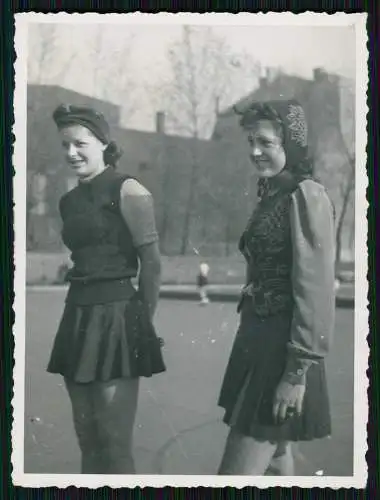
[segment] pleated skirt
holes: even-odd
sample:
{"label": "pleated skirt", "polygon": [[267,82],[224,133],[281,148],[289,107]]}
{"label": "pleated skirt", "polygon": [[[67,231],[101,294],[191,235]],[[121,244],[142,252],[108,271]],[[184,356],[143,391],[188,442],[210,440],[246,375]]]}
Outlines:
{"label": "pleated skirt", "polygon": [[284,314],[263,318],[257,317],[249,306],[243,305],[240,325],[231,352],[219,397],[218,405],[225,409],[224,422],[231,427],[235,428],[242,434],[266,441],[306,441],[329,436],[331,432],[331,420],[324,361],[319,362],[311,366],[307,372],[305,393],[302,414],[288,419],[282,424],[275,422],[273,415],[273,404],[275,392],[284,372],[287,358],[287,343],[290,337],[291,314]]}
{"label": "pleated skirt", "polygon": [[88,383],[96,381],[106,381],[122,378],[133,378],[144,376],[148,377],[166,370],[161,352],[162,340],[158,338],[141,302],[133,298],[104,304],[86,305],[80,305],[70,302],[66,303],[54,342],[49,362],[47,368],[47,372],[59,374],[78,383]]}

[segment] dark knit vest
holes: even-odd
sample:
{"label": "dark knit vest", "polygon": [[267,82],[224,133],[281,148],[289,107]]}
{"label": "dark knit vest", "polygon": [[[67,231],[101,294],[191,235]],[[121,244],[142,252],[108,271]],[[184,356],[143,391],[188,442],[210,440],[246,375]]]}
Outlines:
{"label": "dark knit vest", "polygon": [[291,195],[297,187],[297,183],[270,195],[265,196],[261,201],[254,212],[240,240],[239,247],[248,262],[248,281],[253,284],[252,306],[256,314],[260,316],[268,316],[293,311],[293,299],[291,275],[292,271],[292,250],[290,216]]}
{"label": "dark knit vest", "polygon": [[71,191],[62,197],[60,203],[60,211],[63,223],[62,232],[62,240],[71,252],[71,259],[74,265],[67,275],[67,280],[72,284],[67,298],[85,303],[101,302],[117,300],[127,294],[125,283],[138,274],[138,262],[137,253],[134,247],[131,234],[120,212],[120,191],[122,183],[130,177],[119,173],[110,167],[89,182],[81,183]]}

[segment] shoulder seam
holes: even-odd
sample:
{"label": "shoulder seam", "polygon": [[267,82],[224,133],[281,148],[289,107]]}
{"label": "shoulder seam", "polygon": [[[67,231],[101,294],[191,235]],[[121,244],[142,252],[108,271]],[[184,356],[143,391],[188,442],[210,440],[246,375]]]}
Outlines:
{"label": "shoulder seam", "polygon": [[325,187],[321,183],[317,182],[312,179],[305,179],[299,183],[294,193],[298,191],[299,190],[304,192],[305,185],[309,185],[313,186],[312,190],[313,189],[320,192],[324,192],[325,194],[326,190]]}
{"label": "shoulder seam", "polygon": [[127,178],[122,182],[121,186],[121,190],[125,192],[125,191],[128,187],[127,183],[128,181],[135,181],[132,183],[133,182],[128,183],[128,184],[132,185],[134,184],[139,191],[140,192],[134,193],[128,193],[126,194],[140,196],[146,195],[145,196],[151,195],[150,191],[144,186],[136,179],[132,178]]}

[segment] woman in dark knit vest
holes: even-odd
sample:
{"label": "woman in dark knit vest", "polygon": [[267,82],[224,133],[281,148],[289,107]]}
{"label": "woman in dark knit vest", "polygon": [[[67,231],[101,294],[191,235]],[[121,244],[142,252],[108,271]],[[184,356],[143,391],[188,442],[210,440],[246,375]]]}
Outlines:
{"label": "woman in dark knit vest", "polygon": [[332,205],[322,185],[313,179],[313,163],[308,159],[307,128],[304,111],[296,100],[256,103],[241,112],[241,125],[247,134],[250,147],[250,157],[259,178],[259,202],[241,238],[239,247],[247,262],[247,280],[239,306],[241,313],[240,324],[227,367],[218,403],[225,409],[224,422],[231,428],[219,470],[219,475],[295,475],[291,443],[329,436],[331,431],[330,412],[326,383],[324,359],[330,348],[334,324],[335,299],[334,292],[334,218]]}
{"label": "woman in dark knit vest", "polygon": [[[63,375],[72,406],[74,426],[82,456],[82,473],[105,474],[135,474],[132,453],[132,437],[138,397],[139,377],[166,371],[161,353],[161,340],[156,335],[152,322],[158,299],[160,282],[160,256],[151,194],[135,179],[117,172],[115,167],[120,154],[114,142],[110,141],[108,125],[103,115],[90,108],[60,105],[53,113],[69,168],[78,176],[78,185],[62,197],[59,206],[63,224],[62,239],[71,252],[73,266],[66,275],[70,285],[48,367],[49,372]],[[132,286],[131,279],[139,275],[138,291]]]}

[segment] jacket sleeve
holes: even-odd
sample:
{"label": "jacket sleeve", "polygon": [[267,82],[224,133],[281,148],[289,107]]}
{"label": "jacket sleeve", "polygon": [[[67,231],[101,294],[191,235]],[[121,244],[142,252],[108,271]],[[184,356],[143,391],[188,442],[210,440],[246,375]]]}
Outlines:
{"label": "jacket sleeve", "polygon": [[288,381],[292,383],[299,383],[303,381],[307,370],[312,364],[325,357],[330,348],[334,328],[335,314],[335,235],[332,205],[323,187],[314,181],[308,180],[302,182],[293,194],[290,212],[291,235],[293,256],[292,283],[294,302],[294,307],[290,337],[287,347],[288,354],[284,377]]}
{"label": "jacket sleeve", "polygon": [[120,195],[120,207],[121,213],[131,233],[134,245],[137,247],[158,241],[158,234],[156,228],[153,198],[150,192],[137,181],[134,179],[128,179],[122,184]]}

